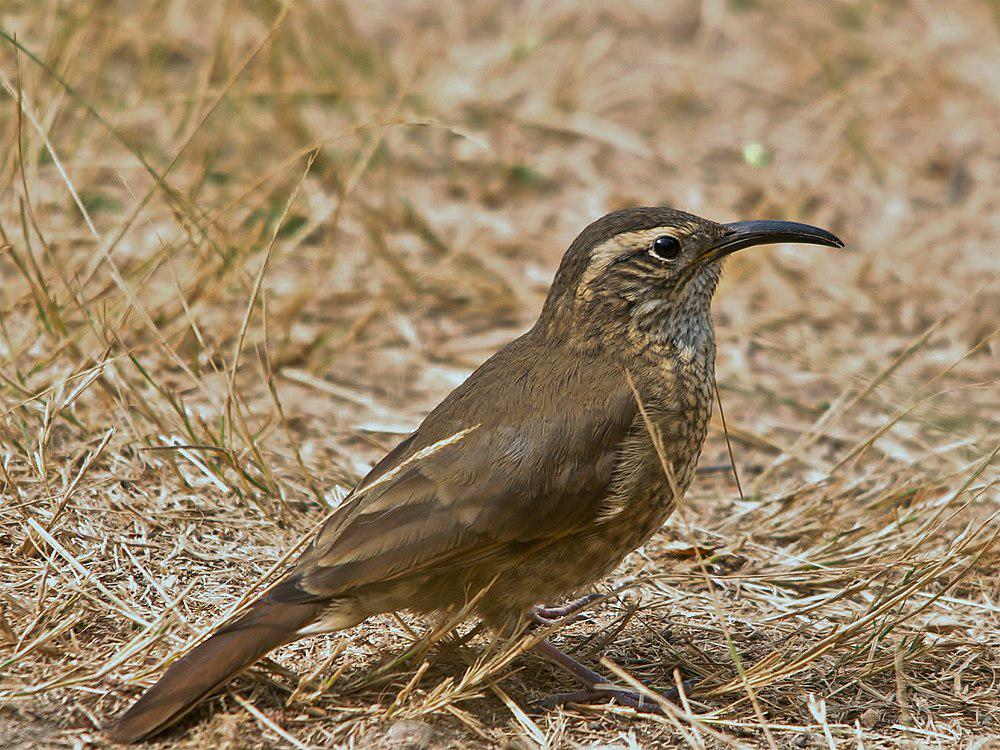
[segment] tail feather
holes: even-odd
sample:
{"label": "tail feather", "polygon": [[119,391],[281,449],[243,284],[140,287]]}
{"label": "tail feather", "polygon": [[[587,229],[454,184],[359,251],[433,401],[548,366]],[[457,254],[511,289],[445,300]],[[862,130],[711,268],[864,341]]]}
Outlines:
{"label": "tail feather", "polygon": [[287,603],[259,602],[247,614],[221,629],[170,667],[155,685],[146,692],[118,721],[109,734],[115,742],[135,742],[157,733],[175,723],[203,699],[272,650],[295,639],[298,633],[317,619],[322,608],[316,603]]}

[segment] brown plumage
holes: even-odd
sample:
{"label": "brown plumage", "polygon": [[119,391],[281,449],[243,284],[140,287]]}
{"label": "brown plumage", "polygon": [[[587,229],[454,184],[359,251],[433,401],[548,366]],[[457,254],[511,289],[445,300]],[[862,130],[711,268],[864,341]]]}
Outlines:
{"label": "brown plumage", "polygon": [[[709,308],[725,255],[744,247],[773,241],[843,246],[837,238],[821,229],[787,222],[745,222],[723,225],[667,208],[638,208],[611,213],[587,227],[568,248],[536,325],[485,362],[364,478],[285,577],[238,618],[172,665],[155,685],[126,712],[110,733],[117,741],[137,741],[170,726],[206,696],[274,648],[301,637],[348,628],[377,613],[399,610],[430,612],[459,608],[485,589],[474,610],[490,627],[509,634],[525,626],[534,606],[581,589],[604,576],[659,528],[691,481],[711,412],[715,344]],[[604,680],[543,642],[541,652],[592,685]]]}

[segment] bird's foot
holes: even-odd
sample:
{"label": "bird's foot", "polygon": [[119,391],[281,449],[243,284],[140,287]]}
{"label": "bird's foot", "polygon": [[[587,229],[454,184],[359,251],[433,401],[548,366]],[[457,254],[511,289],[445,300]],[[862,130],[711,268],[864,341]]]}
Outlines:
{"label": "bird's foot", "polygon": [[593,593],[579,598],[559,607],[550,607],[538,606],[531,611],[530,618],[536,624],[542,626],[550,626],[562,622],[564,618],[571,617],[562,624],[575,622],[586,617],[588,613],[579,611],[591,603],[602,598],[601,594]]}
{"label": "bird's foot", "polygon": [[[604,676],[586,666],[545,640],[541,640],[532,647],[535,652],[571,674],[587,687],[583,690],[553,695],[539,701],[538,706],[555,706],[570,703],[603,703],[613,699],[616,704],[627,706],[643,713],[662,714],[663,710],[658,699],[638,692],[617,687]],[[664,701],[676,701],[679,693],[673,688],[657,696]],[[690,680],[681,684],[687,691],[694,682]]]}
{"label": "bird's foot", "polygon": [[[570,704],[600,704],[613,702],[618,705],[627,706],[641,713],[663,715],[664,711],[658,700],[644,694],[615,687],[608,683],[599,683],[587,689],[577,691],[554,694],[535,702],[538,706],[548,708]],[[676,689],[672,689],[666,692],[658,694],[661,700],[673,702],[677,700],[678,694]]]}

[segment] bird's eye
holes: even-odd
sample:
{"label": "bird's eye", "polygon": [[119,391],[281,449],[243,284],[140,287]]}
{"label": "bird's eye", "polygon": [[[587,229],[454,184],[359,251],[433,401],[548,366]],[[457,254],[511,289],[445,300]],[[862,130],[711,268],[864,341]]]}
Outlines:
{"label": "bird's eye", "polygon": [[664,261],[675,261],[680,254],[681,249],[680,242],[675,237],[664,235],[656,238],[652,243],[649,249],[649,254],[656,259]]}

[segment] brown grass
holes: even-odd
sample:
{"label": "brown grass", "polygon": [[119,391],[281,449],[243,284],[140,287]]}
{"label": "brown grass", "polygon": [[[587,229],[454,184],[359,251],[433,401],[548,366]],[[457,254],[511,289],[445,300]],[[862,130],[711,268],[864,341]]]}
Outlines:
{"label": "brown grass", "polygon": [[734,258],[717,296],[718,380],[743,493],[738,492],[718,420],[684,510],[620,568],[590,620],[555,632],[556,642],[648,689],[698,681],[663,718],[607,707],[540,710],[533,701],[569,685],[537,660],[477,638],[465,646],[409,616],[377,618],[347,634],[285,647],[163,742],[175,747],[400,746],[408,729],[434,747],[659,747],[986,747],[1000,735],[1000,597],[997,456],[998,98],[996,5],[975,3],[702,1],[664,4],[206,3],[7,2],[0,29],[0,531],[0,747],[104,747],[101,726],[189,644],[277,574],[299,541],[372,463],[478,363],[533,321],[562,250],[585,223],[613,207],[665,203],[718,219],[789,217],[830,227],[848,241],[848,252],[779,247]]}

